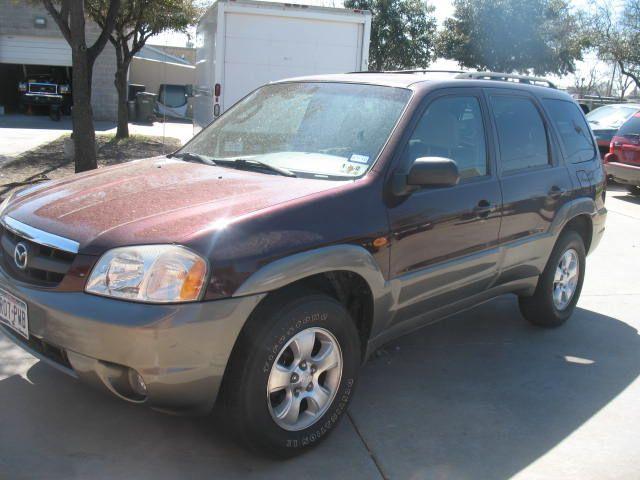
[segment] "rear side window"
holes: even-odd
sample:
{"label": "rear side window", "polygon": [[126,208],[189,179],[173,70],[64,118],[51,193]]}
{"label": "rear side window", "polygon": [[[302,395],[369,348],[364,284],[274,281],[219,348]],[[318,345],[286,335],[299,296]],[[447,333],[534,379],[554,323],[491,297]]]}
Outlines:
{"label": "rear side window", "polygon": [[491,102],[497,129],[499,143],[502,171],[506,173],[547,165],[549,161],[547,138],[543,121],[535,105],[527,97],[501,96],[491,96]]}
{"label": "rear side window", "polygon": [[619,128],[617,135],[620,136],[635,136],[640,135],[640,113],[636,113]]}
{"label": "rear side window", "polygon": [[571,102],[562,100],[552,99],[545,99],[543,102],[551,118],[552,122],[558,130],[568,161],[572,163],[578,163],[591,160],[596,157],[596,152],[592,137],[591,132],[579,108]]}

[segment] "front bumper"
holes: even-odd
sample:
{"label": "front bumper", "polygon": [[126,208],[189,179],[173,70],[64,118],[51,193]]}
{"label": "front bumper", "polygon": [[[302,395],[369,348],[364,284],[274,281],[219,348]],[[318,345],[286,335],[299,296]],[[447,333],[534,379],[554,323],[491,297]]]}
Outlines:
{"label": "front bumper", "polygon": [[[105,298],[78,292],[53,292],[17,283],[0,270],[0,287],[10,292],[27,303],[28,309],[30,342],[1,325],[0,330],[17,344],[34,355],[68,374],[130,402],[145,404],[157,409],[185,413],[206,413],[213,407],[220,387],[229,356],[239,333],[249,315],[264,295],[257,295],[206,302],[170,305],[148,305]],[[127,380],[128,368],[135,369],[142,377],[147,386],[147,397],[141,398],[131,395]]]}
{"label": "front bumper", "polygon": [[35,105],[33,106],[42,105],[48,106],[53,105],[58,105],[58,106],[63,104],[63,96],[59,94],[30,93],[26,93],[21,95],[21,102],[25,105]]}
{"label": "front bumper", "polygon": [[616,162],[608,162],[604,164],[607,175],[610,176],[618,183],[637,186],[640,186],[640,166],[629,165]]}

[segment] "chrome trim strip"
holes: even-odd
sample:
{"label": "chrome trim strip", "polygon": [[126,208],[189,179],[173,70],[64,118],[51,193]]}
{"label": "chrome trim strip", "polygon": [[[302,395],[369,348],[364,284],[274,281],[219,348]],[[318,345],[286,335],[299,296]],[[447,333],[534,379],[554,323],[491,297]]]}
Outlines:
{"label": "chrome trim strip", "polygon": [[25,224],[5,215],[0,220],[0,224],[15,234],[23,237],[38,244],[64,251],[70,253],[77,254],[79,250],[79,243],[75,241],[53,234],[43,231]]}

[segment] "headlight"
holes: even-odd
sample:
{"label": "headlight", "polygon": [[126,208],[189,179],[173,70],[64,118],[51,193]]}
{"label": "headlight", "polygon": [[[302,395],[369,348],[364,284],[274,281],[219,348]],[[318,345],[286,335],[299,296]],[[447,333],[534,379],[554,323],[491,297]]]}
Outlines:
{"label": "headlight", "polygon": [[147,246],[124,247],[111,250],[103,255],[93,269],[84,290],[88,293],[134,301],[153,303],[170,303],[194,301],[200,299],[205,287],[208,270],[206,260],[195,253],[183,247],[171,245],[151,245]]}
{"label": "headlight", "polygon": [[59,93],[63,94],[67,94],[70,92],[70,88],[69,85],[60,85],[59,88]]}
{"label": "headlight", "polygon": [[18,88],[20,92],[26,92],[27,90],[27,83],[25,82],[21,82],[18,84]]}

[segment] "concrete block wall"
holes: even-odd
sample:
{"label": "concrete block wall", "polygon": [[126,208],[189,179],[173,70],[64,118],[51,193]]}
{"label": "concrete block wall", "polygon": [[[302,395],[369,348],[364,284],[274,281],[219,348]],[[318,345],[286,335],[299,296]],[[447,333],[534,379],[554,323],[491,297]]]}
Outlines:
{"label": "concrete block wall", "polygon": [[[24,0],[0,0],[0,35],[30,36],[62,38],[59,28],[43,6],[38,1],[28,2]],[[92,102],[95,120],[115,120],[117,115],[117,93],[113,82],[114,78],[116,61],[115,52],[111,44],[107,43],[106,47],[96,61],[93,72]],[[87,22],[87,44],[91,45],[99,33],[99,28],[91,22]],[[34,28],[34,21],[35,17],[45,17],[48,22],[44,28]]]}

